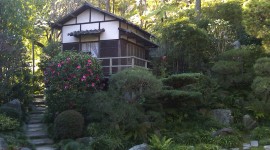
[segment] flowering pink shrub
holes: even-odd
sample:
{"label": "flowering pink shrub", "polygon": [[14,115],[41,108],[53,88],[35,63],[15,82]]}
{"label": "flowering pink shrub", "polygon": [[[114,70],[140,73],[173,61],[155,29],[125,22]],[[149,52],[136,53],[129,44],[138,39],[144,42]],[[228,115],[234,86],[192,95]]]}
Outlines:
{"label": "flowering pink shrub", "polygon": [[97,59],[93,58],[89,55],[85,53],[67,52],[62,52],[53,58],[49,63],[46,68],[44,74],[45,78],[46,90],[46,99],[48,106],[48,110],[51,115],[49,119],[53,119],[57,114],[69,109],[75,109],[82,113],[86,110],[86,105],[89,101],[93,92],[97,91],[103,76],[102,71],[100,64]]}
{"label": "flowering pink shrub", "polygon": [[102,73],[100,64],[99,63],[96,59],[91,57],[90,55],[83,53],[68,52],[65,52],[61,53],[52,60],[47,67],[45,73],[44,71],[45,77],[45,84],[50,88],[52,88],[58,91],[67,90],[76,90],[80,91],[84,90],[89,91],[96,90],[100,82],[100,78],[102,77]]}

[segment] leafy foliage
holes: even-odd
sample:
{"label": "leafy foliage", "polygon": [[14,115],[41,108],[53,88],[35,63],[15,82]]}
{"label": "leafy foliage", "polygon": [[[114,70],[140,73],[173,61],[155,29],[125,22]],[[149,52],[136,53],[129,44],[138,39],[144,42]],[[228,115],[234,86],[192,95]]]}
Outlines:
{"label": "leafy foliage", "polygon": [[268,127],[263,126],[261,127],[257,127],[251,132],[251,136],[255,139],[261,139],[270,138],[270,128]]}
{"label": "leafy foliage", "polygon": [[22,114],[20,114],[16,109],[9,107],[5,106],[1,106],[3,107],[0,107],[0,114],[2,114],[6,115],[6,116],[14,119],[18,121],[19,122],[20,122],[22,118]]}
{"label": "leafy foliage", "polygon": [[84,120],[83,116],[79,113],[73,110],[66,110],[68,111],[64,111],[58,115],[55,119],[54,124],[55,138],[59,139],[76,138],[81,136],[82,134],[83,129],[84,125]]}
{"label": "leafy foliage", "polygon": [[177,73],[181,71],[202,71],[205,63],[209,61],[209,52],[210,42],[209,38],[207,34],[204,30],[200,29],[194,24],[190,22],[187,18],[181,18],[174,21],[164,24],[161,31],[161,39],[164,43],[164,49],[168,54],[168,65],[172,67],[171,70]]}
{"label": "leafy foliage", "polygon": [[267,51],[269,52],[269,42],[270,38],[269,33],[269,26],[270,22],[268,18],[270,17],[269,13],[267,13],[270,7],[270,5],[268,1],[266,0],[258,0],[260,1],[252,0],[248,0],[248,1],[244,3],[243,10],[244,10],[243,15],[244,20],[243,21],[246,28],[246,31],[252,35],[258,38],[262,38],[263,39],[263,43]]}
{"label": "leafy foliage", "polygon": [[17,120],[6,116],[2,114],[0,114],[0,131],[9,131],[19,129],[17,128],[21,125],[20,124]]}
{"label": "leafy foliage", "polygon": [[152,135],[149,139],[150,144],[149,144],[151,149],[156,150],[169,150],[173,142],[171,138],[168,138],[164,136],[165,137],[158,137],[158,136],[154,134],[155,135]]}

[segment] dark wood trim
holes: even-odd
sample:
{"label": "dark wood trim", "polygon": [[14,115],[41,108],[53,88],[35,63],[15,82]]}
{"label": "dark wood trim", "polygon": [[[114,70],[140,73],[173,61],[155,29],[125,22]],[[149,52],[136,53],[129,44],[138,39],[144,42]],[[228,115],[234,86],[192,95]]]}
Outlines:
{"label": "dark wood trim", "polygon": [[121,39],[119,40],[123,40],[127,42],[127,44],[130,43],[142,48],[146,50],[149,50],[147,48],[141,45],[138,45],[138,44],[131,41],[129,41],[125,39]]}
{"label": "dark wood trim", "polygon": [[79,42],[70,42],[68,43],[60,43],[63,44],[74,44],[78,43],[79,45]]}
{"label": "dark wood trim", "polygon": [[[99,24],[99,28],[100,30],[101,23],[100,21]],[[99,33],[98,39],[100,42],[100,35]]]}
{"label": "dark wood trim", "polygon": [[[118,37],[119,41],[120,39],[121,34],[120,36],[120,30],[118,33]],[[118,24],[119,22],[119,26],[121,29],[121,22],[119,20]]]}
{"label": "dark wood trim", "polygon": [[[80,52],[82,47],[81,46],[81,44],[80,44],[79,45],[79,50]],[[81,43],[81,35],[79,38],[79,43],[80,43]],[[81,27],[82,25],[80,23],[80,30],[81,32]]]}
{"label": "dark wood trim", "polygon": [[82,24],[86,24],[99,23],[106,22],[110,22],[119,21],[117,20],[109,20],[105,21],[101,21],[89,22],[80,23],[74,24],[63,25],[63,28],[65,26],[69,26]]}
{"label": "dark wood trim", "polygon": [[91,23],[91,16],[92,12],[91,14],[92,10],[90,7],[89,18],[89,23]]}

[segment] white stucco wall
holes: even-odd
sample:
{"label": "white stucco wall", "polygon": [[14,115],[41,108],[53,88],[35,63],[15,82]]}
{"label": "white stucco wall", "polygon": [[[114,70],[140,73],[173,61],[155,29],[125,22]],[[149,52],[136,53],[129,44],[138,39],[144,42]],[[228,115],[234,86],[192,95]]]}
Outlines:
{"label": "white stucco wall", "polygon": [[90,35],[88,36],[82,36],[81,38],[81,42],[85,42],[98,41],[98,35],[94,36],[95,35]]}
{"label": "white stucco wall", "polygon": [[90,21],[90,9],[89,9],[87,10],[86,10],[77,16],[77,23],[85,23]]}
{"label": "white stucco wall", "polygon": [[101,30],[103,27],[105,30],[105,32],[101,33],[100,38],[100,40],[118,39],[119,39],[119,29],[118,31],[119,25],[119,21],[111,21],[109,22],[101,22],[100,25]]}
{"label": "white stucco wall", "polygon": [[91,22],[102,21],[104,21],[104,14],[92,9],[91,12]]}
{"label": "white stucco wall", "polygon": [[80,25],[71,25],[69,26],[63,26],[62,31],[62,42],[65,43],[78,42],[79,40],[79,39],[73,36],[68,36],[68,33],[75,31],[79,31],[80,29]]}
{"label": "white stucco wall", "polygon": [[74,18],[70,20],[65,23],[64,25],[75,24],[76,22],[76,18]]}
{"label": "white stucco wall", "polygon": [[81,26],[81,30],[90,30],[99,29],[99,23],[90,23],[88,24],[82,24]]}

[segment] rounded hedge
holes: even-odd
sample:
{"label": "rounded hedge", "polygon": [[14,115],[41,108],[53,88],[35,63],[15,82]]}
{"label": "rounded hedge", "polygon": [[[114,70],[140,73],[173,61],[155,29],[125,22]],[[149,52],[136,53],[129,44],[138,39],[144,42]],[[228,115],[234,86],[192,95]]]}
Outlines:
{"label": "rounded hedge", "polygon": [[3,114],[7,116],[8,117],[15,119],[20,122],[22,117],[20,113],[15,109],[10,107],[4,107],[6,106],[0,108],[0,114]]}
{"label": "rounded hedge", "polygon": [[110,78],[109,89],[110,90],[114,93],[116,93],[122,96],[127,100],[132,101],[141,101],[145,99],[146,98],[150,98],[156,95],[159,93],[162,87],[162,82],[155,77],[150,71],[143,68],[129,68],[115,74]]}
{"label": "rounded hedge", "polygon": [[55,118],[54,123],[55,138],[60,139],[76,138],[81,136],[82,134],[84,123],[84,119],[82,115],[78,112],[74,110],[66,110],[61,113]]}

